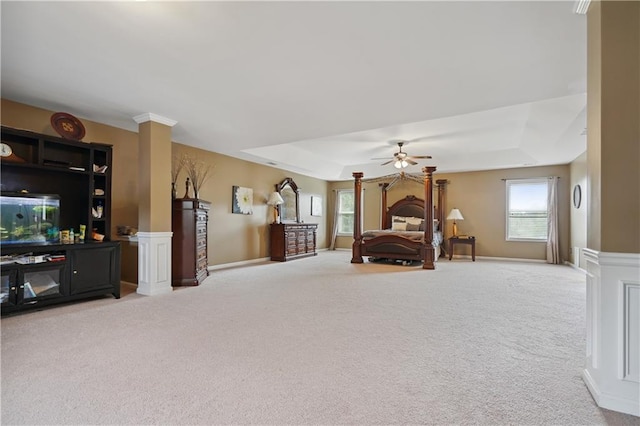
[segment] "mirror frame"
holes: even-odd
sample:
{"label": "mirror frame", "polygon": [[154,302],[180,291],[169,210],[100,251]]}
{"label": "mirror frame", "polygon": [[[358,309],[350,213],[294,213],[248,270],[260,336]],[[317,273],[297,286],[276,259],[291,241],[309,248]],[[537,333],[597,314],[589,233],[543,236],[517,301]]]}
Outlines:
{"label": "mirror frame", "polygon": [[282,205],[277,205],[278,213],[281,223],[300,223],[299,193],[299,189],[297,185],[292,178],[288,177],[279,183],[275,185],[276,191],[282,195],[282,190],[288,187],[292,189],[295,195],[295,220],[284,220],[282,213]]}

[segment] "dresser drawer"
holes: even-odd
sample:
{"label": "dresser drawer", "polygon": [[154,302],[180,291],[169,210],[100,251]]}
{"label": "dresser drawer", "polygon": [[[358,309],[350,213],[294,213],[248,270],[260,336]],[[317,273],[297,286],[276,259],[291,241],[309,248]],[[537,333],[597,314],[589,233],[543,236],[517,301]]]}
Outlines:
{"label": "dresser drawer", "polygon": [[206,235],[207,231],[207,226],[206,222],[204,223],[197,223],[196,226],[196,235]]}
{"label": "dresser drawer", "polygon": [[207,270],[208,263],[206,257],[199,260],[198,259],[197,266],[197,270],[199,271],[203,269]]}
{"label": "dresser drawer", "polygon": [[207,260],[206,259],[207,255],[207,250],[206,246],[202,247],[199,247],[197,251],[197,254],[196,259],[199,261],[203,259]]}
{"label": "dresser drawer", "polygon": [[196,280],[199,282],[197,283],[201,283],[207,278],[208,274],[207,270],[205,269],[201,270],[196,273]]}
{"label": "dresser drawer", "polygon": [[198,250],[202,248],[205,248],[206,250],[207,243],[207,239],[205,238],[197,238],[196,241],[196,249]]}
{"label": "dresser drawer", "polygon": [[316,234],[317,224],[295,223],[284,223],[280,224],[271,224],[271,259],[278,261],[286,261],[303,257],[307,257],[316,255]]}

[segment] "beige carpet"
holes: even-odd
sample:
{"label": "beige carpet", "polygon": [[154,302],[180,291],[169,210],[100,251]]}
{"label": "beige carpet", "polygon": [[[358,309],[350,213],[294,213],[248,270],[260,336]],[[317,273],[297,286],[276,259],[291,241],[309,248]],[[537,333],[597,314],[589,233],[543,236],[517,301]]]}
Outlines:
{"label": "beige carpet", "polygon": [[597,408],[581,378],[585,349],[585,275],[568,267],[529,263],[460,260],[438,262],[436,272],[414,267],[369,264],[351,265],[349,252],[324,252],[314,258],[215,271],[201,287],[179,289],[168,295],[145,297],[131,293],[119,300],[105,298],[2,318],[2,424],[512,424],[592,425],[597,424],[639,424],[640,419]]}

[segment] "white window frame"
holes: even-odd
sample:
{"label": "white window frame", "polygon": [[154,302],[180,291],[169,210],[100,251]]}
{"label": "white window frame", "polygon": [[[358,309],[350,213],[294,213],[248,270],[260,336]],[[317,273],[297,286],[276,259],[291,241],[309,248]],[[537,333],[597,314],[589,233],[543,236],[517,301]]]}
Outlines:
{"label": "white window frame", "polygon": [[[355,189],[337,189],[337,198],[336,202],[338,203],[337,214],[336,220],[339,221],[336,223],[340,224],[342,215],[350,215],[354,216],[354,222],[355,220],[355,203],[353,212],[343,212],[341,209],[341,193],[352,193],[354,197],[354,204],[355,202]],[[336,236],[353,236],[353,228],[348,232],[340,232],[340,229],[338,228]],[[364,211],[362,208],[364,205],[364,189],[362,192],[361,201],[362,222],[364,221]],[[360,223],[362,228],[363,223]]]}
{"label": "white window frame", "polygon": [[[511,242],[539,242],[543,243],[547,241],[548,235],[548,230],[545,231],[545,238],[513,238],[509,236],[510,199],[510,190],[511,186],[526,184],[546,184],[548,194],[549,178],[531,178],[529,179],[506,179],[505,182],[506,197],[505,214],[505,240]],[[547,221],[548,219],[548,204],[547,206]]]}

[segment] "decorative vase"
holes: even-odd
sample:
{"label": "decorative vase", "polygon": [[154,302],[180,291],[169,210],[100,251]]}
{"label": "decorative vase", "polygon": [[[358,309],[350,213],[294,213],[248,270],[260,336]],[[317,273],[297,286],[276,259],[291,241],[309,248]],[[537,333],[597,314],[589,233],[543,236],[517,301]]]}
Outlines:
{"label": "decorative vase", "polygon": [[172,187],[172,199],[176,199],[177,197],[177,191],[175,182],[173,182],[171,183]]}

